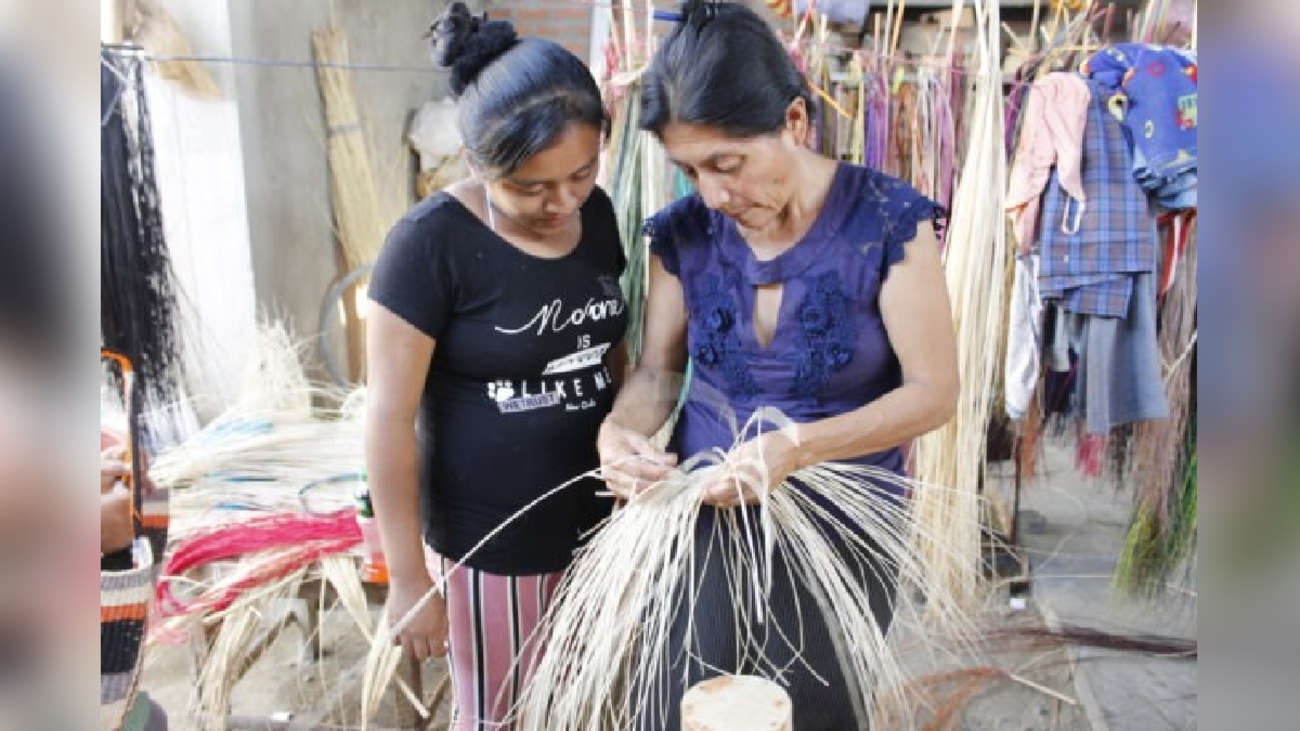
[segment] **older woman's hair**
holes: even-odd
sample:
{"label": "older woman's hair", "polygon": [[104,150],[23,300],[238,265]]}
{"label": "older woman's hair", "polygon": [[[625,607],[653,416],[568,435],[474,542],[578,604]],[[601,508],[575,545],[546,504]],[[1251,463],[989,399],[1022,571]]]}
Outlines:
{"label": "older woman's hair", "polygon": [[458,102],[458,128],[469,156],[476,165],[503,176],[511,173],[530,158],[553,144],[571,122],[581,122],[605,130],[609,122],[595,80],[583,62],[557,43],[535,38],[519,38],[510,22],[487,20],[485,16],[472,15],[463,2],[452,2],[430,27],[434,61],[450,73],[450,87]]}
{"label": "older woman's hair", "polygon": [[751,137],[775,132],[784,127],[787,109],[794,99],[803,98],[810,116],[814,112],[812,95],[804,78],[768,24],[751,9],[739,3],[689,1],[682,7],[682,20],[659,49],[644,77],[640,127],[661,136],[668,123],[682,123],[713,126],[734,137]]}

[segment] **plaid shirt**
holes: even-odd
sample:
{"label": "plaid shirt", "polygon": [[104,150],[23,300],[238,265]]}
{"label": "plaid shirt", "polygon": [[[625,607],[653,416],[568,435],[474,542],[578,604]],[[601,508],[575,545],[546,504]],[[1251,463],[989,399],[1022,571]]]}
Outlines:
{"label": "plaid shirt", "polygon": [[1041,265],[1039,276],[1041,296],[1045,299],[1058,299],[1066,311],[1125,318],[1132,293],[1132,274],[1156,270],[1155,218],[1146,194],[1132,175],[1132,157],[1121,123],[1107,111],[1106,90],[1090,80],[1091,101],[1083,141],[1082,180],[1086,201],[1082,209],[1064,192],[1053,169],[1043,198],[1038,240]]}

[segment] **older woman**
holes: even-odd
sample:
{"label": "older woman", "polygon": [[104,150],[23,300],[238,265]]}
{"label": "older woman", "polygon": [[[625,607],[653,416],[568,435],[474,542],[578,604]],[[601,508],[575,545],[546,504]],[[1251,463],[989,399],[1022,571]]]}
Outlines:
{"label": "older woman", "polygon": [[[799,424],[797,442],[774,430],[741,445],[736,463],[763,454],[766,486],[778,486],[798,468],[836,459],[902,471],[901,445],[949,420],[954,411],[958,386],[954,334],[934,230],[935,204],[901,181],[873,170],[828,159],[810,150],[812,100],[806,83],[767,24],[741,4],[692,3],[647,70],[640,124],[657,136],[676,165],[694,182],[699,192],[676,202],[647,221],[652,254],[643,357],[602,426],[598,442],[610,487],[625,496],[664,477],[680,460],[702,451],[731,447],[735,438],[726,410],[742,422],[761,406],[776,406]],[[864,700],[850,691],[836,657],[835,640],[807,588],[777,567],[771,600],[772,618],[787,630],[803,623],[803,663],[793,661],[790,643],[770,642],[765,661],[791,665],[795,728],[802,730],[864,728]],[[759,672],[766,664],[738,656],[729,585],[712,559],[704,563],[693,617],[680,619],[671,654],[673,664],[665,673],[662,708],[646,709],[646,728],[678,728],[677,705],[685,686],[719,672]],[[720,480],[708,490],[697,533],[697,556],[718,555],[706,549],[722,526],[714,513],[755,498]],[[862,567],[860,577],[876,599],[872,610],[882,630],[889,625],[895,586],[889,565]],[[666,453],[654,448],[648,438],[664,424],[676,400],[673,375],[684,370],[689,356],[694,365],[692,384]],[[692,657],[677,652],[689,626]]]}

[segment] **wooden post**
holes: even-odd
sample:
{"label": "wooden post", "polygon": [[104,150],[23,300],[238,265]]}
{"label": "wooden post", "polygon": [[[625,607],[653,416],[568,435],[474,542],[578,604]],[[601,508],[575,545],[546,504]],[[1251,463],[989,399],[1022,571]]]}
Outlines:
{"label": "wooden post", "polygon": [[124,41],[125,0],[100,0],[101,20],[101,43],[108,44],[120,44]]}
{"label": "wooden post", "polygon": [[774,682],[757,676],[741,675],[725,675],[703,681],[690,688],[681,701],[682,731],[792,731],[792,705],[787,693]]}

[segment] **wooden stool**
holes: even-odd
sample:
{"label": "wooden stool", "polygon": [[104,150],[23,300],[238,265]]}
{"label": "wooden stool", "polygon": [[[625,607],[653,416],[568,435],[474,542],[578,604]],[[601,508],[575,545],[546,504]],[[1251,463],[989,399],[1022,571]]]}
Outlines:
{"label": "wooden stool", "polygon": [[760,677],[745,675],[725,675],[703,681],[690,688],[683,697],[681,704],[682,731],[792,731],[792,705],[788,695],[778,684]]}

